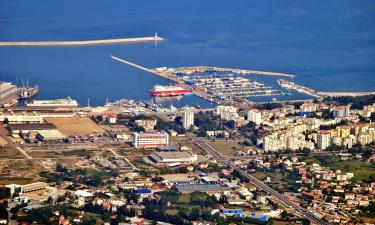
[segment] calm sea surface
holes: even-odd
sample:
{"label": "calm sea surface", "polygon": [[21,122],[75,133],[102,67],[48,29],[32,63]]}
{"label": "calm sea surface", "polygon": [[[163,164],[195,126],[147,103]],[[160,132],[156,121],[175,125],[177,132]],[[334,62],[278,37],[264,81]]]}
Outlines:
{"label": "calm sea surface", "polygon": [[[170,84],[168,81],[111,60],[108,56],[112,54],[148,67],[205,65],[293,73],[297,75],[294,81],[321,91],[375,91],[375,1],[371,0],[283,1],[221,0],[164,0],[160,1],[148,0],[127,1],[123,0],[90,1],[86,0],[66,0],[62,1],[46,0],[33,1],[27,0],[0,0],[0,41],[82,40],[146,36],[152,36],[156,32],[167,40],[156,45],[152,43],[74,47],[0,47],[0,79],[20,83],[20,79],[28,79],[30,83],[39,85],[41,89],[39,98],[61,98],[69,96],[77,99],[83,106],[89,97],[92,104],[103,104],[107,96],[110,101],[122,98],[133,98],[137,100],[150,99],[149,90],[156,84]],[[194,96],[187,96],[178,101],[172,101],[173,105],[178,106],[198,104],[204,107],[210,104]],[[255,76],[250,78],[276,86],[274,78]]]}

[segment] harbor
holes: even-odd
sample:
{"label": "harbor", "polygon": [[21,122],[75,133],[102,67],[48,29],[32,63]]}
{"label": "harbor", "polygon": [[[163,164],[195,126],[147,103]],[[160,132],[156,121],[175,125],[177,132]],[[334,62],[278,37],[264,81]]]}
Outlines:
{"label": "harbor", "polygon": [[253,96],[261,96],[286,95],[281,91],[259,82],[252,81],[249,79],[241,76],[252,74],[271,76],[281,76],[294,77],[294,75],[289,74],[250,70],[233,69],[216,67],[206,67],[202,66],[196,67],[180,67],[174,68],[160,67],[152,69],[147,68],[112,55],[110,57],[114,60],[128,65],[152,74],[159,76],[176,83],[181,87],[187,90],[191,90],[192,94],[209,101],[217,104],[228,105],[251,105],[251,101],[246,98]]}
{"label": "harbor", "polygon": [[22,80],[22,87],[18,87],[15,85],[9,82],[0,82],[0,107],[11,107],[17,105],[19,102],[19,100],[26,100],[31,98],[37,95],[39,91],[39,87],[37,85],[35,86],[29,86],[28,82],[26,82],[26,86]]}

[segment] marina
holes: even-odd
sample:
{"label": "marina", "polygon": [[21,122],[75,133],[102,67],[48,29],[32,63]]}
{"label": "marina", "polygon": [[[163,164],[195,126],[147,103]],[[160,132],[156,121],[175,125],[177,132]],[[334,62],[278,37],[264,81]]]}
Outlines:
{"label": "marina", "polygon": [[246,98],[254,96],[260,96],[279,95],[284,94],[279,90],[277,90],[271,87],[259,82],[253,81],[247,78],[241,77],[237,74],[235,74],[224,72],[214,72],[212,73],[202,73],[194,74],[186,75],[188,74],[183,75],[183,80],[187,83],[197,87],[203,87],[210,96],[218,98],[223,99],[235,97]]}
{"label": "marina", "polygon": [[248,70],[228,69],[217,67],[180,67],[176,68],[160,67],[154,69],[150,69],[131,62],[112,55],[110,57],[114,60],[161,77],[179,84],[179,86],[185,89],[192,90],[192,94],[214,103],[218,104],[233,105],[246,105],[252,103],[246,98],[253,96],[264,96],[283,95],[288,94],[281,91],[265,85],[262,83],[251,81],[247,78],[241,77],[245,74],[254,73],[254,74],[270,76],[272,73],[275,76],[295,76],[288,74],[259,71]]}

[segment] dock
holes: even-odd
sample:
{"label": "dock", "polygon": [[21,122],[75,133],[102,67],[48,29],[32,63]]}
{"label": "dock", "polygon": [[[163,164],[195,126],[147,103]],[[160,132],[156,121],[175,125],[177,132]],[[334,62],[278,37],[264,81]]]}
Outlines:
{"label": "dock", "polygon": [[0,47],[13,47],[17,46],[22,47],[22,46],[27,47],[32,47],[55,46],[87,46],[96,45],[119,44],[137,43],[146,42],[159,42],[164,40],[164,39],[156,35],[152,37],[125,38],[113,39],[92,40],[74,41],[32,41],[10,42],[0,42]]}
{"label": "dock", "polygon": [[375,95],[375,92],[319,92],[317,93],[325,97],[354,97],[370,95]]}
{"label": "dock", "polygon": [[275,72],[261,71],[255,70],[241,69],[225,68],[219,67],[199,66],[195,66],[191,67],[180,67],[174,68],[176,72],[180,72],[185,73],[189,71],[214,71],[225,72],[229,72],[246,75],[254,74],[257,75],[274,76],[291,77],[291,78],[295,77],[295,75],[286,73]]}
{"label": "dock", "polygon": [[128,65],[144,71],[152,74],[155,75],[159,76],[177,83],[183,83],[183,80],[169,73],[165,72],[159,72],[155,70],[144,67],[126,60],[120,58],[112,55],[110,57],[114,60]]}
{"label": "dock", "polygon": [[110,57],[114,60],[128,65],[133,67],[144,71],[161,77],[177,83],[182,87],[192,89],[194,95],[212,102],[214,102],[202,88],[196,87],[194,88],[187,84],[185,84],[184,80],[178,77],[173,73],[166,71],[159,71],[155,69],[150,69],[134,63],[128,61],[112,55]]}

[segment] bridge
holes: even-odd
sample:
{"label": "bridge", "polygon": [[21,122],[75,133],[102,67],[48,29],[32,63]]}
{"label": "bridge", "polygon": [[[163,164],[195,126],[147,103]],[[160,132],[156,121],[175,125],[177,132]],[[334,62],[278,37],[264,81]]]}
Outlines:
{"label": "bridge", "polygon": [[164,39],[156,35],[152,37],[125,38],[113,39],[90,40],[74,41],[32,41],[10,42],[0,42],[0,47],[13,46],[36,47],[41,46],[39,47],[48,46],[84,46],[95,45],[116,44],[138,43],[143,42],[159,42],[164,40]]}

